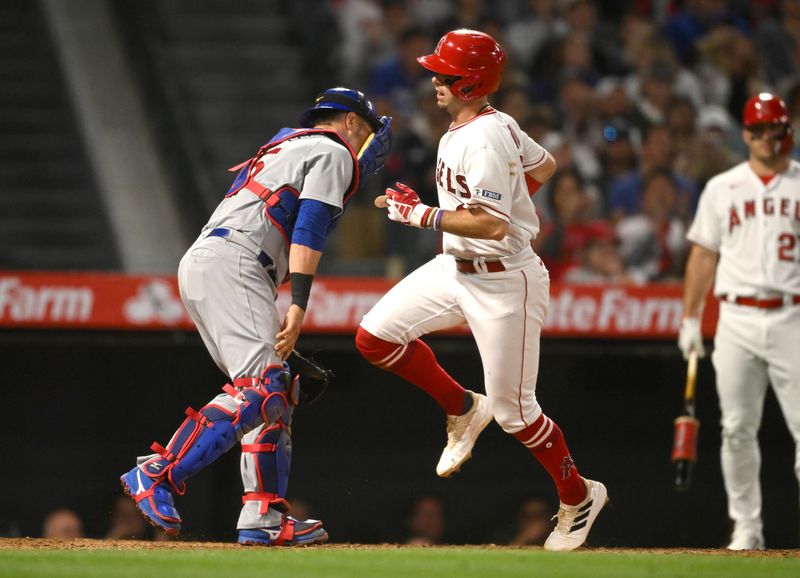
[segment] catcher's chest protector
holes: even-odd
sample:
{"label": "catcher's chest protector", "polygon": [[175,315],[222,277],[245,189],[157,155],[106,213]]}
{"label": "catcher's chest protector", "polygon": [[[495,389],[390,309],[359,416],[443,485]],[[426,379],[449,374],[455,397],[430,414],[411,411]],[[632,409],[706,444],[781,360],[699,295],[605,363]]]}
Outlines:
{"label": "catcher's chest protector", "polygon": [[334,130],[283,128],[267,143],[260,148],[255,156],[230,169],[231,172],[238,171],[237,175],[225,196],[227,198],[235,195],[243,189],[247,189],[265,202],[265,210],[268,217],[280,230],[287,242],[291,239],[299,202],[300,191],[287,186],[274,191],[266,188],[253,178],[265,167],[264,155],[277,154],[280,150],[279,145],[289,140],[308,135],[318,134],[323,135],[343,145],[350,153],[353,160],[353,178],[343,197],[343,210],[331,220],[328,233],[334,228],[354,192],[358,189],[360,177],[358,159],[356,153],[345,139]]}

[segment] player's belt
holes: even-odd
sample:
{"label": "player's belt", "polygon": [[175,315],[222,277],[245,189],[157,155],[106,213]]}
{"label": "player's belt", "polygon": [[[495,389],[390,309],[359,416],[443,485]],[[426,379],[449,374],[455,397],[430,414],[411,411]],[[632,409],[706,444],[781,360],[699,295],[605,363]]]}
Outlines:
{"label": "player's belt", "polygon": [[[256,257],[260,264],[266,269],[268,274],[275,284],[277,285],[275,277],[275,269],[273,261],[270,256],[263,251],[260,251]],[[230,238],[232,234],[232,230],[225,228],[215,228],[210,231],[206,237],[218,237],[226,239]]]}
{"label": "player's belt", "polygon": [[726,294],[719,295],[720,300],[743,306],[747,306],[762,309],[778,309],[788,305],[795,305],[800,304],[800,295],[788,295],[785,297],[766,298],[746,297],[742,296],[730,297]]}
{"label": "player's belt", "polygon": [[477,260],[455,258],[456,268],[459,272],[467,274],[490,273],[505,271],[506,269],[501,260],[487,260],[483,261]]}

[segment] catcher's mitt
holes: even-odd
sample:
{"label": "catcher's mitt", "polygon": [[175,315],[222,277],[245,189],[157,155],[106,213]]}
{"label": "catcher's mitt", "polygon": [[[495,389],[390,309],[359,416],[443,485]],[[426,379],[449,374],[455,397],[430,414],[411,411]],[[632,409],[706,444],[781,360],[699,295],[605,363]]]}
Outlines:
{"label": "catcher's mitt", "polygon": [[299,375],[300,383],[297,405],[299,407],[305,407],[310,405],[317,401],[324,394],[329,384],[334,380],[334,375],[332,371],[323,367],[313,359],[306,358],[294,349],[287,360],[292,374],[292,378]]}

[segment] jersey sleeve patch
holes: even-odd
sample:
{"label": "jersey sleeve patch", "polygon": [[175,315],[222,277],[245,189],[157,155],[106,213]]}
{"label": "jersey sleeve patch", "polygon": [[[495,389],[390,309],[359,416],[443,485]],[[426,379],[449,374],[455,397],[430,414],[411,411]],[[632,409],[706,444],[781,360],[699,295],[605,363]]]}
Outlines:
{"label": "jersey sleeve patch", "polygon": [[502,204],[502,194],[497,192],[486,189],[475,187],[474,190],[474,197],[489,202],[497,204]]}

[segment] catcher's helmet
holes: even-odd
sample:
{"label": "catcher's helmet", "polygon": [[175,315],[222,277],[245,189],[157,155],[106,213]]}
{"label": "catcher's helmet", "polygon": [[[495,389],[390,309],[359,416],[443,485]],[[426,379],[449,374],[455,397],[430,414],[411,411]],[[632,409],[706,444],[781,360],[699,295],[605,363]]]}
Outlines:
{"label": "catcher's helmet", "polygon": [[437,74],[462,77],[451,85],[450,90],[457,98],[468,101],[485,96],[498,90],[506,59],[504,51],[492,37],[482,32],[466,29],[460,29],[446,33],[440,40],[433,54],[417,58],[418,62],[427,69]]}
{"label": "catcher's helmet", "polygon": [[335,110],[353,112],[362,117],[370,126],[374,132],[381,128],[382,124],[371,101],[360,91],[342,87],[337,87],[324,90],[317,95],[313,106],[303,112],[300,117],[300,127],[311,128],[311,123],[314,111],[321,110]]}
{"label": "catcher's helmet", "polygon": [[744,127],[748,128],[757,125],[772,124],[784,125],[785,131],[779,143],[778,153],[782,155],[788,154],[793,145],[793,132],[789,117],[788,110],[784,102],[778,97],[770,93],[762,92],[750,98],[744,105],[742,121]]}

